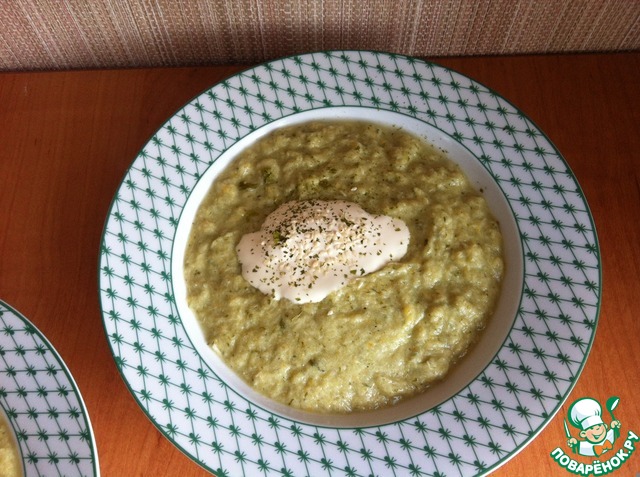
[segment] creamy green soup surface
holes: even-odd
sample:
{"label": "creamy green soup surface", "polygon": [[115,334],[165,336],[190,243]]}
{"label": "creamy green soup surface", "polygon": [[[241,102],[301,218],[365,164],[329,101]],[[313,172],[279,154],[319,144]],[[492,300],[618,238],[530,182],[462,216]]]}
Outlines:
{"label": "creamy green soup surface", "polygon": [[0,477],[18,477],[22,476],[22,464],[12,433],[11,427],[4,417],[5,416],[0,415]]}
{"label": "creamy green soup surface", "polygon": [[[387,406],[422,392],[442,378],[475,342],[493,311],[500,292],[504,268],[501,231],[483,196],[473,188],[459,167],[442,152],[418,137],[400,129],[362,121],[340,120],[309,122],[277,129],[242,151],[216,179],[196,213],[184,259],[188,306],[193,310],[208,343],[224,362],[257,391],[279,402],[303,410],[325,413],[361,411]],[[404,255],[367,274],[356,269],[340,287],[317,301],[301,303],[260,290],[243,277],[238,248],[243,236],[260,231],[266,218],[284,204],[315,204],[314,200],[354,205],[393,224],[406,224],[410,238]],[[284,235],[274,227],[261,240],[271,253],[291,240],[291,229]],[[340,218],[350,227],[355,220]]]}

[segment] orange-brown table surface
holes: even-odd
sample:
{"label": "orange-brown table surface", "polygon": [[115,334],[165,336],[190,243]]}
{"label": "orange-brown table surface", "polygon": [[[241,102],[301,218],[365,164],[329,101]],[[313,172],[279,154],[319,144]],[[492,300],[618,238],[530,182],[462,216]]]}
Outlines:
{"label": "orange-brown table surface", "polygon": [[[98,300],[98,255],[104,221],[112,198],[130,163],[157,128],[188,100],[217,82],[243,69],[239,65],[195,68],[21,73],[0,73],[0,298],[25,315],[46,335],[67,363],[85,400],[96,438],[102,476],[209,475],[159,433],[134,401],[116,369],[104,331]],[[616,414],[625,429],[640,430],[640,235],[640,53],[616,54],[435,59],[439,63],[469,76],[500,93],[526,114],[550,137],[571,167],[588,200],[598,232],[603,270],[602,308],[595,341],[585,368],[565,405],[536,438],[511,460],[493,474],[514,476],[569,475],[550,458],[550,452],[566,442],[562,421],[571,400],[589,395],[603,402],[612,394],[621,398]],[[631,456],[619,475],[633,475],[640,470],[640,452]]]}

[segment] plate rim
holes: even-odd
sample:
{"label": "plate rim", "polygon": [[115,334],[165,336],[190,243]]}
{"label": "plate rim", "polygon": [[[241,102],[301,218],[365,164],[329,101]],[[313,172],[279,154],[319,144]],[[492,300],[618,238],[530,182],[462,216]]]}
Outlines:
{"label": "plate rim", "polygon": [[[31,327],[30,334],[36,336],[39,341],[46,346],[48,350],[56,361],[68,382],[72,386],[72,391],[78,401],[82,418],[89,436],[89,445],[91,456],[93,475],[99,477],[100,473],[99,457],[96,438],[95,434],[86,403],[82,395],[78,384],[72,374],[70,369],[58,351],[42,331],[29,319],[12,305],[0,298],[0,307],[7,311],[22,322],[26,326]],[[7,422],[11,428],[18,447],[18,451],[22,464],[22,470],[24,477],[31,477],[31,473],[28,473],[26,464],[27,456],[23,455],[18,436],[18,431],[4,406],[0,401],[0,406],[7,417]]]}

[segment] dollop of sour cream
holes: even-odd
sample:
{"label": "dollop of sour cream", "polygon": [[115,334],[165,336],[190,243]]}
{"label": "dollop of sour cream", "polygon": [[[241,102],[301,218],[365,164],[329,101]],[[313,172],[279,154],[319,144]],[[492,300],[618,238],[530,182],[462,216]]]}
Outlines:
{"label": "dollop of sour cream", "polygon": [[238,258],[241,264],[243,277],[254,287],[278,300],[284,298],[296,303],[319,302],[330,293],[342,287],[352,280],[380,269],[389,262],[401,259],[406,253],[410,238],[409,230],[402,220],[383,215],[371,215],[354,202],[310,200],[287,202],[279,207],[267,217],[260,230],[243,236],[237,247]]}

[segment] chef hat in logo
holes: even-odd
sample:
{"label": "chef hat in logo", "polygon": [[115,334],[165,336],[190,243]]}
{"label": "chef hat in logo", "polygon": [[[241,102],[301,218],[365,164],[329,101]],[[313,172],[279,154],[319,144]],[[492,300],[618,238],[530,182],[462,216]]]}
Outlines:
{"label": "chef hat in logo", "polygon": [[595,425],[603,424],[602,416],[602,407],[596,400],[589,398],[583,398],[574,402],[569,409],[568,417],[573,426],[582,430],[586,430]]}

